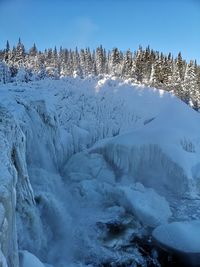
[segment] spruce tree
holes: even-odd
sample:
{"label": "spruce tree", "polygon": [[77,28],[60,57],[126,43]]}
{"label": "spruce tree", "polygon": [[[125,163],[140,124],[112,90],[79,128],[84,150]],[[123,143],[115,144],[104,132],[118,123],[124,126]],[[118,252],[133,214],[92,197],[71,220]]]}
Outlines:
{"label": "spruce tree", "polygon": [[105,58],[104,51],[102,47],[102,45],[99,47],[97,47],[96,52],[96,70],[97,74],[104,74],[105,72],[105,60],[106,62]]}
{"label": "spruce tree", "polygon": [[6,48],[4,52],[4,61],[8,63],[10,55],[10,45],[8,39],[6,43]]}
{"label": "spruce tree", "polygon": [[6,84],[7,83],[11,81],[11,75],[9,67],[3,62],[0,62],[0,83]]}
{"label": "spruce tree", "polygon": [[74,70],[73,76],[78,76],[82,78],[83,75],[80,63],[80,58],[77,46],[75,52],[73,52],[73,72]]}
{"label": "spruce tree", "polygon": [[132,76],[132,70],[133,64],[132,53],[129,48],[125,53],[123,60],[122,73],[122,77],[131,78]]}
{"label": "spruce tree", "polygon": [[186,103],[190,103],[192,105],[194,104],[195,98],[198,102],[198,90],[197,75],[195,70],[195,66],[193,61],[190,61],[189,65],[188,63],[187,65],[184,79],[183,86],[184,97],[183,99]]}
{"label": "spruce tree", "polygon": [[29,52],[29,56],[35,57],[37,55],[38,51],[36,45],[35,46],[35,42],[31,48],[30,48]]}
{"label": "spruce tree", "polygon": [[25,59],[25,48],[21,41],[20,37],[16,48],[14,59],[14,65],[18,66],[19,67],[23,65],[24,65]]}
{"label": "spruce tree", "polygon": [[182,100],[184,97],[184,95],[182,87],[182,81],[180,75],[179,67],[177,63],[177,62],[176,60],[173,64],[172,74],[172,78],[171,81],[170,86],[176,95],[178,95]]}
{"label": "spruce tree", "polygon": [[122,63],[121,59],[121,55],[119,50],[117,49],[119,48],[113,48],[110,58],[109,68],[110,74],[117,76],[120,76],[121,74],[121,61]]}

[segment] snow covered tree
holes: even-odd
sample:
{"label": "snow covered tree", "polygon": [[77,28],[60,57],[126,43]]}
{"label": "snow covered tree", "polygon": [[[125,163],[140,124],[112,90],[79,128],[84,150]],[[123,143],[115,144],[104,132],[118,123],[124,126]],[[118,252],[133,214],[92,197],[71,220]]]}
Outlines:
{"label": "snow covered tree", "polygon": [[144,61],[142,47],[139,47],[139,48],[134,57],[134,61],[133,68],[134,77],[135,77],[137,81],[141,83],[143,81],[144,73]]}
{"label": "snow covered tree", "polygon": [[97,74],[104,74],[105,72],[105,64],[106,60],[105,58],[106,56],[104,55],[104,51],[102,47],[102,45],[99,47],[97,47],[96,52],[96,68]]}
{"label": "snow covered tree", "polygon": [[122,57],[121,59],[121,55],[119,50],[117,49],[119,48],[113,48],[110,59],[109,70],[110,68],[110,74],[118,76],[122,75],[121,74],[121,63],[123,59]]}
{"label": "snow covered tree", "polygon": [[82,77],[83,75],[80,63],[80,58],[77,46],[76,49],[73,53],[73,69],[74,73],[73,71],[73,76],[77,77],[76,76]]}
{"label": "snow covered tree", "polygon": [[86,48],[84,54],[85,52],[85,75],[87,76],[92,74],[93,73],[93,69],[92,56],[89,48]]}
{"label": "snow covered tree", "polygon": [[37,55],[38,51],[36,46],[34,42],[33,47],[30,48],[29,52],[29,56],[34,57]]}
{"label": "snow covered tree", "polygon": [[66,65],[65,72],[66,74],[64,75],[71,76],[72,76],[74,71],[73,68],[73,53],[70,49],[68,52],[68,53]]}
{"label": "snow covered tree", "polygon": [[150,84],[155,87],[157,86],[158,88],[158,86],[162,87],[163,81],[162,64],[162,57],[158,57],[160,56],[158,54],[157,57],[155,61],[152,65],[152,67],[150,79]]}
{"label": "snow covered tree", "polygon": [[142,52],[142,62],[143,66],[142,70],[143,74],[143,82],[146,84],[148,84],[149,81],[151,76],[152,65],[153,63],[155,58],[154,53],[155,52],[151,51],[149,46],[145,49],[146,50]]}
{"label": "snow covered tree", "polygon": [[131,78],[132,76],[132,65],[133,67],[132,52],[129,50],[131,49],[127,50],[124,56],[122,70],[122,76],[127,78]]}
{"label": "snow covered tree", "polygon": [[80,64],[83,76],[84,78],[86,75],[86,70],[85,61],[86,61],[85,57],[85,53],[84,49],[81,49],[80,52]]}
{"label": "snow covered tree", "polygon": [[0,83],[4,83],[3,84],[7,83],[11,81],[11,75],[9,67],[3,62],[0,62]]}
{"label": "snow covered tree", "polygon": [[25,60],[25,50],[24,46],[21,42],[21,41],[20,37],[16,48],[16,49],[14,57],[14,64],[18,66],[20,66],[24,64]]}
{"label": "snow covered tree", "polygon": [[184,66],[185,64],[182,58],[181,52],[179,52],[177,60],[177,65],[180,77],[181,80],[185,79],[184,78]]}
{"label": "snow covered tree", "polygon": [[8,62],[10,55],[10,45],[8,39],[6,43],[6,48],[4,52],[4,61],[7,62]]}
{"label": "snow covered tree", "polygon": [[191,62],[187,65],[184,79],[183,86],[184,98],[183,100],[187,103],[191,102],[189,103],[192,105],[193,105],[197,106],[199,102],[200,98],[198,89],[197,76],[197,75],[194,63],[193,61],[189,61]]}
{"label": "snow covered tree", "polygon": [[48,77],[48,75],[44,64],[42,63],[41,63],[38,70],[36,77],[36,79],[39,78],[37,79],[42,80]]}
{"label": "snow covered tree", "polygon": [[165,55],[149,48],[144,49],[141,47],[134,53],[129,49],[123,53],[116,47],[110,51],[106,51],[101,45],[91,52],[90,48],[70,50],[60,47],[59,53],[56,47],[47,49],[42,52],[38,50],[35,44],[26,52],[25,48],[20,39],[17,44],[11,50],[8,40],[5,49],[0,50],[0,82],[5,83],[11,81],[26,81],[42,79],[46,77],[50,77],[54,79],[58,79],[65,76],[79,77],[83,78],[89,75],[102,75],[106,74],[124,78],[130,78],[136,82],[152,86],[166,90],[173,90],[176,95],[184,101],[188,103],[196,109],[200,108],[200,68],[196,61],[188,64],[182,58],[181,52],[174,61],[171,53]]}
{"label": "snow covered tree", "polygon": [[179,67],[178,66],[177,62],[178,61],[174,62],[173,66],[173,70],[170,86],[174,91],[176,95],[177,95],[181,98],[183,98],[182,81],[180,75]]}
{"label": "snow covered tree", "polygon": [[26,82],[30,81],[30,77],[28,72],[27,72],[23,66],[21,66],[18,70],[16,77],[15,76],[15,81],[18,82]]}
{"label": "snow covered tree", "polygon": [[25,65],[25,67],[31,70],[32,70],[32,72],[36,74],[38,72],[39,68],[39,57],[37,48],[34,42],[33,47],[30,48],[29,52],[26,56]]}

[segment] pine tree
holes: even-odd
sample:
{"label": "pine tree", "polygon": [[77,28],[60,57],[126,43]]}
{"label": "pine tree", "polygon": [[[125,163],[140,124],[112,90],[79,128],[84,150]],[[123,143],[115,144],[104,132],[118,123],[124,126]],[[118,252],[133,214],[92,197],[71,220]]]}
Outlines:
{"label": "pine tree", "polygon": [[118,48],[113,48],[110,59],[110,63],[109,66],[110,72],[112,75],[119,76],[121,75],[121,61],[122,63],[120,51],[119,52]]}
{"label": "pine tree", "polygon": [[91,53],[89,48],[86,48],[85,53],[85,75],[87,76],[92,74],[93,72],[93,66]]}
{"label": "pine tree", "polygon": [[184,94],[182,86],[182,81],[180,75],[179,67],[177,63],[177,61],[175,61],[173,65],[173,70],[172,77],[171,81],[170,86],[174,91],[174,93],[180,97],[182,99],[184,98]]}
{"label": "pine tree", "polygon": [[139,48],[135,55],[134,60],[134,66],[133,64],[134,68],[133,70],[134,74],[134,78],[135,77],[137,81],[141,83],[143,81],[144,73],[144,65],[143,54],[142,47],[139,47]]}
{"label": "pine tree", "polygon": [[22,43],[20,37],[17,45],[15,54],[14,59],[14,65],[17,65],[18,67],[24,64],[25,58],[25,49],[23,44]]}
{"label": "pine tree", "polygon": [[163,79],[162,66],[162,59],[163,61],[162,54],[160,57],[159,54],[157,54],[157,56],[153,64],[152,63],[152,68],[150,80],[150,85],[154,86],[155,87],[162,87],[163,83]]}
{"label": "pine tree", "polygon": [[97,47],[96,52],[96,70],[97,74],[104,74],[105,72],[105,63],[106,61],[103,48],[102,49],[102,45],[99,47]]}
{"label": "pine tree", "polygon": [[3,62],[0,62],[0,83],[6,84],[7,83],[11,81],[11,75],[9,67]]}
{"label": "pine tree", "polygon": [[86,66],[85,62],[86,62],[85,56],[85,52],[84,49],[81,49],[80,52],[80,64],[83,76],[84,78],[86,75]]}
{"label": "pine tree", "polygon": [[154,57],[152,57],[152,55],[149,45],[143,53],[143,59],[144,63],[143,70],[144,74],[143,72],[143,82],[147,84],[148,84],[149,80],[150,80],[152,67]]}
{"label": "pine tree", "polygon": [[38,51],[36,46],[35,43],[34,43],[32,47],[31,47],[27,56],[26,56],[27,58],[25,63],[25,67],[30,70],[32,70],[32,75],[35,75],[39,70],[39,64],[38,59],[39,61]]}
{"label": "pine tree", "polygon": [[132,52],[129,50],[131,49],[127,50],[124,56],[122,70],[122,77],[131,78],[132,76],[132,66],[133,68]]}
{"label": "pine tree", "polygon": [[184,79],[183,88],[184,96],[183,100],[187,103],[189,103],[192,105],[194,104],[195,100],[198,102],[199,102],[198,86],[197,79],[197,74],[195,70],[195,66],[193,61],[190,61],[190,62],[187,66]]}
{"label": "pine tree", "polygon": [[74,77],[78,76],[82,78],[83,75],[80,63],[80,58],[79,54],[77,46],[75,52],[73,52],[73,72],[74,70],[73,75]]}
{"label": "pine tree", "polygon": [[93,50],[92,55],[92,74],[93,76],[97,76],[96,60],[96,55],[95,50]]}
{"label": "pine tree", "polygon": [[6,43],[6,48],[4,52],[4,61],[8,63],[10,55],[10,45],[8,39]]}
{"label": "pine tree", "polygon": [[74,72],[73,67],[73,53],[70,49],[68,52],[68,53],[66,65],[66,69],[65,69],[67,77],[68,76],[73,76],[73,70]]}
{"label": "pine tree", "polygon": [[172,64],[171,60],[170,60],[166,57],[165,56],[162,62],[162,83],[164,86],[165,87],[168,89],[170,87],[172,78]]}
{"label": "pine tree", "polygon": [[22,65],[18,70],[17,74],[15,78],[15,81],[18,82],[26,82],[30,81],[30,78],[28,73]]}
{"label": "pine tree", "polygon": [[178,54],[177,63],[177,65],[180,77],[180,78],[183,82],[184,78],[184,64],[181,53],[180,51]]}
{"label": "pine tree", "polygon": [[34,42],[33,47],[30,48],[29,52],[29,56],[34,57],[37,55],[38,51],[36,46]]}

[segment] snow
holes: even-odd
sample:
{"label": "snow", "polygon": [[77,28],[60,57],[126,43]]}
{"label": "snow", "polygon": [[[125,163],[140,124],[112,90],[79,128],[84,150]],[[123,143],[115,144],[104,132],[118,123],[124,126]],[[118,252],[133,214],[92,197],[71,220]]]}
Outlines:
{"label": "snow", "polygon": [[[118,170],[130,177],[132,181],[141,182],[146,186],[154,188],[158,192],[167,196],[172,193],[181,197],[187,194],[195,196],[199,191],[199,165],[200,141],[198,133],[199,129],[199,115],[196,111],[191,110],[185,105],[172,97],[170,102],[165,107],[165,93],[163,96],[163,105],[161,108],[160,113],[152,117],[153,119],[145,120],[143,126],[138,127],[134,130],[95,145],[91,152],[103,154],[108,161],[115,165]],[[145,109],[150,108],[146,104]],[[187,127],[184,126],[187,120]]]}
{"label": "snow", "polygon": [[71,157],[67,163],[64,168],[63,176],[73,181],[78,181],[90,179],[97,179],[102,182],[114,183],[115,181],[115,175],[113,171],[109,166],[105,160],[102,155],[93,153],[94,154],[89,154],[85,152],[80,152]]}
{"label": "snow", "polygon": [[[20,250],[28,250],[44,262],[55,267],[70,266],[82,266],[106,263],[127,262],[144,264],[144,260],[137,248],[129,246],[131,237],[149,227],[153,228],[178,218],[180,212],[182,217],[191,215],[200,220],[200,213],[197,213],[199,202],[192,207],[191,202],[200,192],[200,116],[170,93],[142,86],[133,85],[130,81],[125,81],[104,77],[103,79],[93,78],[84,79],[76,78],[66,78],[56,81],[48,79],[36,82],[0,85],[0,145],[1,149],[0,158],[0,196],[0,238],[2,258],[9,267],[18,267],[18,245]],[[26,260],[32,259],[38,264],[43,264],[24,251]],[[190,211],[179,209],[180,205],[190,207]],[[112,234],[111,228],[117,228],[118,233]]]}
{"label": "snow", "polygon": [[2,267],[8,267],[6,259],[1,250],[0,251],[0,263]]}
{"label": "snow", "polygon": [[0,226],[2,226],[4,218],[5,218],[5,211],[4,207],[0,202]]}
{"label": "snow", "polygon": [[153,232],[153,236],[155,240],[161,244],[161,246],[163,246],[169,249],[178,251],[184,253],[200,253],[200,238],[199,240],[200,232],[200,222],[199,220],[194,220],[196,221],[174,222],[169,224],[165,224],[157,227]]}
{"label": "snow", "polygon": [[171,216],[172,214],[170,210],[169,204],[165,199],[165,198],[160,196],[152,189],[147,189],[141,184],[137,184],[133,187],[134,186],[125,186],[121,187],[121,191],[122,190],[133,213],[143,224],[154,228],[158,225],[166,223]]}
{"label": "snow", "polygon": [[20,266],[18,267],[45,267],[45,265],[35,256],[29,252],[27,251],[21,251],[20,254]]}

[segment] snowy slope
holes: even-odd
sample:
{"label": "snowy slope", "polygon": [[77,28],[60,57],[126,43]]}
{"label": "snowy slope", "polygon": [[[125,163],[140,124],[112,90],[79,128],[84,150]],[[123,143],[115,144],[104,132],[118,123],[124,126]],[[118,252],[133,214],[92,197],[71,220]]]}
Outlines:
{"label": "snowy slope", "polygon": [[[58,267],[73,264],[77,266],[91,265],[109,262],[135,262],[145,266],[145,260],[136,248],[125,250],[124,246],[128,244],[132,236],[149,227],[153,228],[168,221],[189,215],[183,210],[174,210],[175,203],[184,203],[186,195],[189,203],[193,205],[191,198],[198,196],[200,189],[200,119],[199,115],[171,94],[156,89],[134,86],[130,82],[107,78],[99,79],[89,78],[84,80],[69,78],[61,80],[46,80],[32,83],[10,84],[0,86],[0,106],[1,112],[0,143],[2,148],[1,159],[1,184],[0,189],[5,197],[0,199],[0,232],[7,233],[0,236],[2,255],[1,260],[5,267],[5,258],[8,265],[18,267],[18,245],[21,250],[27,250],[35,255],[43,262]],[[190,215],[199,217],[198,208],[191,208]]]}

